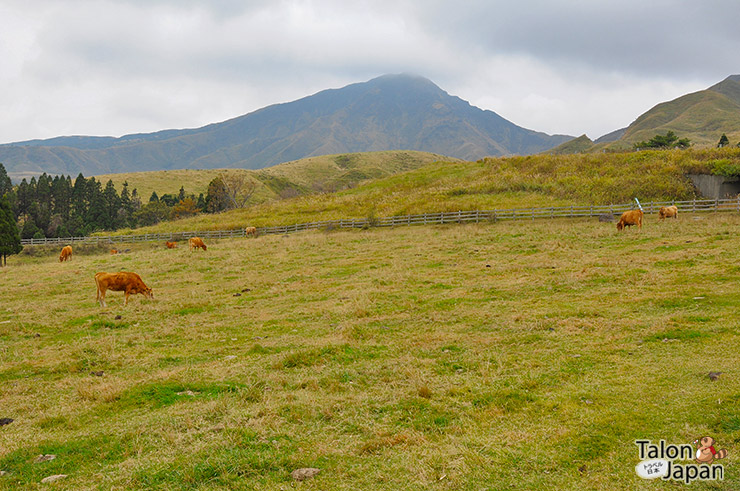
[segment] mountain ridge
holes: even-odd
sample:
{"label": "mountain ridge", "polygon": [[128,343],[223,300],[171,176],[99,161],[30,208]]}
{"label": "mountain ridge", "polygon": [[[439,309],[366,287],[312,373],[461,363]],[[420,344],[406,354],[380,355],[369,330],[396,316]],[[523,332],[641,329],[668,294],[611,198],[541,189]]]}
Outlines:
{"label": "mountain ridge", "polygon": [[157,132],[126,135],[119,138],[103,137],[66,136],[0,145],[0,162],[4,163],[11,177],[44,172],[93,175],[126,171],[195,168],[211,169],[228,167],[258,169],[301,158],[330,154],[388,150],[418,150],[469,160],[492,156],[539,153],[571,139],[569,135],[549,135],[520,127],[491,111],[478,108],[458,97],[450,95],[428,79],[416,75],[400,74],[383,76],[335,89],[327,89],[295,101],[271,105],[247,114],[198,128],[161,130]]}

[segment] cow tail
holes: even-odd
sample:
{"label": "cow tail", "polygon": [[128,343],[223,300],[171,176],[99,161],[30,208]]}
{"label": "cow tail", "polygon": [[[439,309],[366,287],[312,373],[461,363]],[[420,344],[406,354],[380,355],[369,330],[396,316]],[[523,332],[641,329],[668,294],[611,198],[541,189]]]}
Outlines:
{"label": "cow tail", "polygon": [[100,290],[99,279],[97,275],[97,273],[94,278],[95,279],[96,287],[96,301],[99,302],[100,296]]}

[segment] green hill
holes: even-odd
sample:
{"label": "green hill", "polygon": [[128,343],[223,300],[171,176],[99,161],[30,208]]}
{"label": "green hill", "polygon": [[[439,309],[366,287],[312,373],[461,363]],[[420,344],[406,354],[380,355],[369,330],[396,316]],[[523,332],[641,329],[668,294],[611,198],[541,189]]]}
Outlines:
{"label": "green hill", "polygon": [[634,143],[648,140],[657,134],[664,134],[671,130],[682,138],[689,138],[693,145],[700,147],[711,147],[716,145],[723,133],[727,135],[732,145],[740,141],[740,76],[734,75],[705,90],[685,95],[671,101],[659,104],[637,118],[626,130],[624,135],[617,141],[600,148],[619,149],[631,148]]}
{"label": "green hill", "polygon": [[553,154],[569,154],[582,153],[590,151],[594,144],[594,142],[584,134],[579,137],[564,143],[544,153]]}
{"label": "green hill", "polygon": [[144,201],[155,191],[160,197],[164,194],[177,194],[182,186],[188,194],[205,194],[209,183],[220,174],[242,174],[252,178],[259,184],[252,201],[258,203],[281,198],[317,192],[330,192],[353,187],[366,180],[380,178],[417,168],[439,160],[452,161],[458,160],[436,154],[412,151],[382,151],[350,154],[327,155],[302,159],[259,170],[233,169],[206,169],[200,170],[186,169],[97,175],[96,179],[104,183],[111,179],[118,190],[127,181],[130,189],[136,189]]}
{"label": "green hill", "polygon": [[695,189],[685,174],[723,172],[740,167],[740,148],[721,149],[657,151],[491,158],[473,162],[434,162],[412,170],[362,183],[356,187],[332,193],[313,193],[286,199],[271,200],[243,209],[227,211],[216,215],[208,214],[140,229],[140,233],[239,228],[249,225],[260,226],[278,225],[344,218],[360,218],[446,211],[562,206],[571,204],[598,205],[630,202],[635,196],[645,201],[680,200],[696,197]]}

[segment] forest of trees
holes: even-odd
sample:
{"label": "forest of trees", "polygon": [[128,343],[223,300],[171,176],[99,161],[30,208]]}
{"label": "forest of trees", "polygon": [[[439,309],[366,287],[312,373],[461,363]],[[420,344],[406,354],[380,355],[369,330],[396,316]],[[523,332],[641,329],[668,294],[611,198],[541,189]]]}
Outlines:
{"label": "forest of trees", "polygon": [[231,207],[227,188],[219,177],[210,182],[207,196],[187,194],[182,187],[177,195],[165,194],[160,197],[155,193],[144,199],[125,182],[119,194],[110,180],[104,184],[92,177],[86,178],[80,173],[74,180],[69,176],[50,176],[45,173],[28,181],[24,178],[18,185],[12,185],[4,166],[0,162],[0,198],[5,196],[22,238],[85,236],[97,231],[112,230],[150,225],[166,220],[182,218],[204,212],[217,212]]}

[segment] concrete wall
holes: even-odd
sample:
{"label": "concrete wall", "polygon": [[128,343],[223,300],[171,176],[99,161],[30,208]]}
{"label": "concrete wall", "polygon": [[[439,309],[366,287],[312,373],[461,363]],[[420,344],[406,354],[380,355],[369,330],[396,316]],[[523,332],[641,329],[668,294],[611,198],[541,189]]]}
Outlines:
{"label": "concrete wall", "polygon": [[700,174],[689,174],[689,177],[702,196],[713,199],[722,199],[730,197],[734,197],[740,194],[740,179],[735,177],[733,178],[721,176]]}

